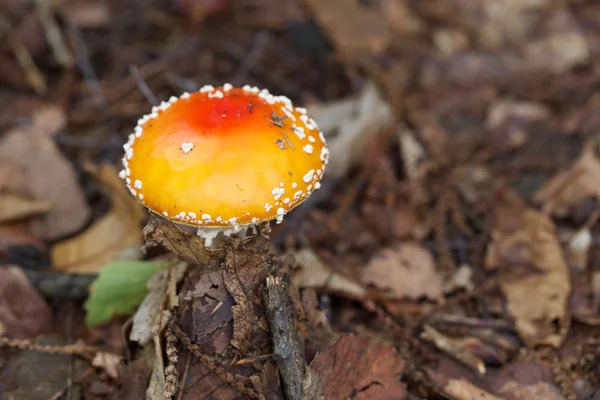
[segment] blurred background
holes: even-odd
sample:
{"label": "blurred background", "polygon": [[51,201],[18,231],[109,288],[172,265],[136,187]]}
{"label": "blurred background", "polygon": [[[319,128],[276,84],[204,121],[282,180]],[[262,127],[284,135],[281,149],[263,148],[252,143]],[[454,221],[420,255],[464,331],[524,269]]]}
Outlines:
{"label": "blurred background", "polygon": [[[357,367],[363,382],[395,382],[377,396],[355,398],[542,399],[600,399],[600,250],[599,231],[600,161],[597,148],[600,129],[600,2],[589,0],[1,0],[0,5],[0,338],[39,340],[56,346],[81,342],[106,349],[116,358],[93,365],[78,359],[0,347],[0,399],[5,399],[126,398],[121,389],[135,379],[135,367],[115,372],[116,364],[130,351],[122,332],[145,291],[122,311],[106,306],[94,324],[85,324],[89,286],[104,268],[119,262],[156,260],[166,255],[161,248],[142,254],[142,228],[149,217],[117,178],[124,144],[139,118],[163,100],[210,85],[258,86],[307,108],[327,138],[332,157],[320,190],[273,229],[274,252],[293,254],[300,264],[292,278],[297,287],[314,295],[312,323],[327,332],[352,332],[388,343],[392,347],[372,359],[357,357],[356,366],[392,360],[385,374],[375,377]],[[35,395],[30,393],[42,376],[50,376]],[[335,383],[360,393],[353,381]]]}

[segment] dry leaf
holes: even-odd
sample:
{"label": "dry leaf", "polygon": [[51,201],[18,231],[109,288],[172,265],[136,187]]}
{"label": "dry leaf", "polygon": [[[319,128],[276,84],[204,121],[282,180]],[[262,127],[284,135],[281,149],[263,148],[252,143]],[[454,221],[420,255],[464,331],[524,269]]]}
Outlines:
{"label": "dry leaf", "polygon": [[331,292],[344,294],[351,297],[360,298],[366,294],[366,290],[360,284],[345,276],[332,270],[329,266],[323,264],[316,254],[311,249],[302,249],[295,253],[294,256],[300,269],[294,275],[292,281],[298,288],[313,288],[324,289]]}
{"label": "dry leaf", "polygon": [[28,338],[37,336],[50,330],[52,318],[52,310],[46,302],[33,286],[19,267],[0,267],[0,336],[5,335],[14,338]]}
{"label": "dry leaf", "polygon": [[487,269],[499,269],[500,287],[507,299],[508,312],[515,320],[516,328],[522,340],[530,347],[544,344],[558,347],[562,343],[570,324],[568,304],[571,287],[569,271],[557,237],[554,224],[546,215],[524,206],[519,199],[506,197],[495,204],[493,216],[492,240],[488,247],[485,262]]}
{"label": "dry leaf", "polygon": [[449,379],[445,386],[442,389],[444,394],[455,400],[502,400],[502,399],[474,385],[474,384],[463,379]]}
{"label": "dry leaf", "polygon": [[96,178],[112,195],[112,208],[106,215],[97,221],[83,233],[73,238],[58,243],[52,247],[51,254],[53,269],[73,273],[95,273],[111,261],[139,259],[143,238],[140,227],[144,214],[142,207],[130,194],[118,176],[116,169],[111,166],[105,165],[98,170],[92,171]]}
{"label": "dry leaf", "polygon": [[[147,283],[148,294],[132,318],[132,326],[129,338],[131,341],[135,341],[143,345],[147,344],[150,340],[155,332],[160,332],[169,319],[170,311],[163,309],[163,326],[158,327],[159,316],[166,290],[166,295],[169,300],[167,306],[169,310],[178,304],[178,299],[176,291],[176,286],[181,280],[188,266],[186,262],[179,262],[168,270],[163,270],[154,275]],[[171,277],[167,283],[167,276]]]}
{"label": "dry leaf", "polygon": [[338,179],[344,177],[350,169],[356,166],[363,156],[365,144],[369,138],[391,123],[392,117],[391,107],[386,101],[383,95],[374,82],[367,82],[357,96],[352,97],[314,107],[309,111],[328,140],[328,147],[331,153],[330,162],[327,169],[327,176],[334,179]]}
{"label": "dry leaf", "polygon": [[319,377],[325,399],[345,399],[352,398],[358,400],[382,400],[403,399],[406,394],[406,385],[400,381],[404,367],[404,362],[395,349],[372,338],[357,336],[353,334],[342,334],[335,343],[326,350],[317,354],[309,367]]}
{"label": "dry leaf", "polygon": [[0,193],[0,223],[4,223],[26,218],[47,212],[51,210],[53,205],[50,202],[31,199],[25,196],[15,194],[5,193],[4,194]]}
{"label": "dry leaf", "polygon": [[510,400],[528,400],[532,399],[559,400],[565,399],[560,390],[552,383],[554,379],[549,368],[539,364],[529,364],[517,361],[506,365],[501,369],[490,371],[490,375],[485,378],[489,383],[490,390],[503,399]]}
{"label": "dry leaf", "polygon": [[103,352],[98,352],[95,356],[92,361],[92,365],[95,367],[104,369],[109,376],[114,379],[118,379],[119,375],[118,367],[123,357],[113,353]]}
{"label": "dry leaf", "polygon": [[324,1],[320,0],[303,0],[313,14],[316,21],[327,34],[339,52],[349,60],[356,60],[368,55],[376,56],[386,49],[392,37],[391,33],[387,25],[381,22],[384,16],[380,7],[366,7],[353,0]]}
{"label": "dry leaf", "polygon": [[543,205],[543,210],[551,215],[564,215],[571,209],[588,199],[600,199],[600,161],[592,145],[588,143],[574,165],[566,171],[562,171],[558,173],[545,184],[534,196],[534,201]]}
{"label": "dry leaf", "polygon": [[87,221],[91,214],[90,210],[78,181],[77,177],[68,161],[63,156],[53,141],[51,135],[65,126],[66,118],[62,110],[55,107],[50,107],[34,113],[32,125],[24,128],[17,128],[5,134],[0,141],[0,161],[13,165],[21,170],[25,176],[26,190],[25,194],[37,200],[51,202],[54,206],[51,211],[41,217],[32,220],[30,224],[33,233],[40,238],[47,240],[54,240],[73,233],[81,228]]}
{"label": "dry leaf", "polygon": [[75,0],[76,1],[67,1],[59,3],[59,8],[63,16],[67,18],[69,22],[81,28],[100,28],[105,26],[111,21],[111,13],[107,3],[103,1],[96,1],[92,2]]}
{"label": "dry leaf", "polygon": [[365,284],[373,286],[383,291],[390,297],[396,299],[408,299],[415,300],[425,297],[432,300],[442,300],[442,291],[443,285],[441,277],[437,274],[434,257],[424,248],[415,242],[405,242],[394,247],[381,250],[378,254],[374,256],[363,270],[360,278]]}
{"label": "dry leaf", "polygon": [[0,192],[24,193],[27,189],[26,178],[24,172],[18,167],[9,163],[3,162],[0,165]]}

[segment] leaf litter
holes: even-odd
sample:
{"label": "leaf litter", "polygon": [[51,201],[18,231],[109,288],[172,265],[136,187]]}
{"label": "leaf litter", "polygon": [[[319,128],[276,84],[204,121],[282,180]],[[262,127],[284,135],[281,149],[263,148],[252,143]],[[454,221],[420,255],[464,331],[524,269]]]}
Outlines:
{"label": "leaf litter", "polygon": [[[122,189],[113,169],[88,170],[89,161],[119,160],[123,135],[149,107],[138,86],[159,99],[226,81],[270,88],[307,107],[327,137],[333,158],[318,197],[274,229],[276,252],[295,254],[298,266],[241,251],[234,265],[272,265],[292,274],[291,296],[298,332],[309,366],[304,385],[306,398],[328,395],[361,398],[549,398],[590,398],[599,384],[597,332],[600,304],[600,282],[597,269],[598,170],[596,148],[599,71],[600,7],[591,0],[567,5],[549,1],[388,1],[276,2],[187,1],[146,10],[139,4],[79,0],[28,11],[19,1],[0,5],[0,87],[0,100],[5,108],[0,124],[0,263],[20,266],[44,294],[60,297],[72,288],[47,290],[71,279],[109,270],[115,277],[104,293],[122,292],[100,302],[110,319],[115,301],[125,305],[130,316],[148,292],[133,318],[132,336],[142,346],[128,346],[132,359],[114,353],[98,362],[101,377],[85,376],[66,389],[92,396],[163,399],[169,358],[170,316],[174,315],[191,342],[178,341],[178,378],[182,385],[181,398],[240,398],[240,391],[276,399],[282,395],[260,302],[262,274],[243,272],[238,279],[223,275],[228,265],[205,265],[211,256],[198,237],[153,216],[144,233],[149,242],[140,255],[139,226],[147,217]],[[146,287],[149,271],[129,287],[110,262],[153,262],[166,250],[190,264],[184,279],[174,270],[158,272]],[[58,315],[42,307],[21,323],[29,336],[37,322],[64,315],[64,304],[51,299]],[[31,352],[1,352],[0,375],[9,370]],[[37,376],[14,380],[26,386],[48,376],[33,358],[27,358]],[[65,372],[55,385],[45,385],[42,398],[52,398],[68,378]],[[76,321],[57,321],[51,328],[67,333],[80,317],[68,314]],[[114,318],[103,326],[120,332],[122,319]],[[79,71],[66,67],[64,55],[75,57]],[[108,48],[101,35],[108,32],[117,44]],[[137,295],[134,302],[122,301],[128,289]],[[503,194],[518,191],[522,201]],[[82,328],[74,333],[78,338],[90,333]],[[332,346],[332,339],[338,332],[346,332]],[[473,357],[457,361],[458,352]],[[43,99],[34,92],[48,89]],[[200,55],[191,64],[189,54]]]}

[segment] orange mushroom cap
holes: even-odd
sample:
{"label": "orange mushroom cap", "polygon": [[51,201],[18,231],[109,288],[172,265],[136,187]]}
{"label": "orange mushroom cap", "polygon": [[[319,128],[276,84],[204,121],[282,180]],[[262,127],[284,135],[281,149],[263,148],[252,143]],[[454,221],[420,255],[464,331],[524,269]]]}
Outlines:
{"label": "orange mushroom cap", "polygon": [[223,227],[253,224],[277,218],[279,223],[284,215],[305,200],[320,184],[329,155],[325,139],[314,121],[306,115],[306,109],[295,107],[287,97],[272,95],[255,87],[232,88],[228,83],[219,88],[206,86],[197,92],[176,97],[153,108],[151,113],[141,118],[125,146],[124,168],[120,174],[135,197],[150,210],[178,223],[203,227]]}

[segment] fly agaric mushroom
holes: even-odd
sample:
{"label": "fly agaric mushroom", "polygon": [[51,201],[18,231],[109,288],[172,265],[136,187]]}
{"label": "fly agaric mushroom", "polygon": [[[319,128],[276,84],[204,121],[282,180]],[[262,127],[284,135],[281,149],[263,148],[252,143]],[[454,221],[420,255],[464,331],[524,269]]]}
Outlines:
{"label": "fly agaric mushroom", "polygon": [[220,231],[227,235],[244,231],[250,226],[275,219],[280,223],[284,215],[302,202],[319,187],[329,155],[325,139],[314,121],[306,115],[306,109],[293,106],[290,100],[283,96],[275,96],[255,87],[234,88],[229,83],[221,87],[205,86],[197,92],[174,97],[153,108],[151,113],[141,118],[125,146],[124,169],[120,172],[133,196],[147,208],[173,222],[197,227],[198,235],[204,238],[207,247]]}

